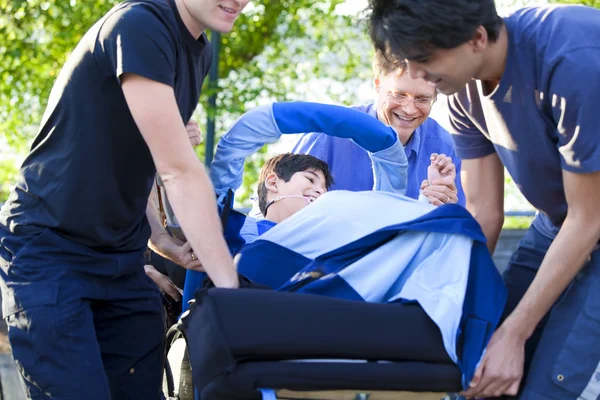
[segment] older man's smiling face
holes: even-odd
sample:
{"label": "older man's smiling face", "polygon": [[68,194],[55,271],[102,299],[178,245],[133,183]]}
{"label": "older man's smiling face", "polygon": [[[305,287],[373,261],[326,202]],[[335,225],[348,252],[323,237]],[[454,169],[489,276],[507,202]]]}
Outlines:
{"label": "older man's smiling face", "polygon": [[[423,123],[429,115],[431,110],[431,104],[435,96],[435,88],[422,79],[413,79],[406,73],[398,76],[398,72],[394,71],[374,79],[376,91],[378,95],[377,100],[377,115],[379,120],[393,127],[396,131],[401,142],[406,144],[417,127]],[[397,102],[394,98],[407,98],[406,104],[402,105]]]}

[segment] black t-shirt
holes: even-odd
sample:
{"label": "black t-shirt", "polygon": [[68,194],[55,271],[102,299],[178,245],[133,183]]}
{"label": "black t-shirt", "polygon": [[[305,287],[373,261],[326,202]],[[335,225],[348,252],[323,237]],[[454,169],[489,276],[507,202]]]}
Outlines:
{"label": "black t-shirt", "polygon": [[205,35],[196,40],[185,27],[172,0],[137,0],[120,3],[89,30],[69,57],[53,87],[39,132],[22,166],[17,184],[0,214],[0,222],[16,234],[35,234],[48,227],[69,239],[93,248],[106,251],[129,251],[145,248],[150,232],[145,212],[148,197],[156,172],[149,150],[127,106],[120,84],[122,73],[133,73],[173,87],[183,122],[188,122],[198,103],[201,87],[210,67],[211,47]]}

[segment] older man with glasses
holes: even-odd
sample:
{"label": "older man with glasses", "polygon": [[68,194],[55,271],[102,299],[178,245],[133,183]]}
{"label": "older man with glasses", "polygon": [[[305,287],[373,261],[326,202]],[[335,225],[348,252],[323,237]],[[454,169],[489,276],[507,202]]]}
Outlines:
{"label": "older man with glasses", "polygon": [[[465,204],[465,199],[460,182],[460,160],[456,157],[452,140],[450,134],[433,119],[428,118],[436,98],[435,88],[422,79],[413,79],[405,73],[405,67],[392,64],[378,51],[373,62],[374,85],[377,96],[377,102],[352,108],[366,113],[393,127],[405,148],[408,159],[408,178],[406,196],[417,199],[421,193],[434,205],[452,203]],[[301,136],[292,152],[310,154],[328,163],[335,181],[331,189],[359,191],[372,189],[374,183],[370,158],[365,150],[348,139],[329,136],[319,133],[308,133]],[[449,156],[452,160],[456,168],[444,168],[440,171],[436,169],[436,165],[444,165]]]}

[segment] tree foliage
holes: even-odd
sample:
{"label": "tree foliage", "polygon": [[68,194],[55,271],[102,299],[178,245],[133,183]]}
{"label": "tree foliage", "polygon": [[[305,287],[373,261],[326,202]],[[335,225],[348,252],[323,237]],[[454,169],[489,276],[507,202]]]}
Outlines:
{"label": "tree foliage", "polygon": [[[223,133],[240,114],[259,104],[275,100],[298,100],[333,101],[344,104],[356,103],[358,87],[370,80],[370,62],[372,51],[363,21],[337,12],[344,0],[253,0],[238,20],[232,33],[223,36],[220,51],[218,87],[204,90],[195,118],[203,125],[207,112],[205,106],[208,94],[215,93],[218,99],[215,113],[218,134]],[[25,153],[37,129],[50,89],[62,65],[85,31],[120,0],[0,0],[0,133],[0,202],[6,197],[9,186],[15,181],[17,164]],[[268,152],[266,148],[247,160],[241,201],[247,199],[258,177],[258,171]],[[600,9],[600,0],[560,0],[554,2],[583,4]],[[498,0],[501,4],[526,5],[527,0]],[[203,156],[205,149],[198,150],[199,156]]]}
{"label": "tree foliage", "polygon": [[[368,65],[368,46],[363,45],[358,55],[347,45],[357,38],[362,43],[366,42],[363,29],[356,28],[356,21],[335,11],[342,0],[254,0],[239,18],[232,33],[223,36],[220,51],[219,75],[221,79],[216,89],[218,98],[217,125],[219,133],[244,111],[261,102],[305,97],[302,89],[315,75],[339,82],[360,78],[358,71]],[[8,152],[11,160],[25,153],[36,131],[54,80],[71,51],[89,27],[119,1],[116,0],[0,0],[0,127],[5,143],[0,139],[2,177],[12,181],[15,166],[8,162]],[[256,179],[256,170],[265,154],[264,150],[249,163],[248,176],[244,185],[251,186]],[[197,118],[203,118],[207,115],[202,108],[211,90],[204,90]],[[351,92],[333,96],[336,101],[351,101],[353,97]],[[4,180],[0,185],[0,201],[5,197],[9,182]]]}
{"label": "tree foliage", "polygon": [[557,3],[570,4],[577,4],[584,5],[600,9],[600,0],[563,0],[557,1],[555,0],[551,2]]}

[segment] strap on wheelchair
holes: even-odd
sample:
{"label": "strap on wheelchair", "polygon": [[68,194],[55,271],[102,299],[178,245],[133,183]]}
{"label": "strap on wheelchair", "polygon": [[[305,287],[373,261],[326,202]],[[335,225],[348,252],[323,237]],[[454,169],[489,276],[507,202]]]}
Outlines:
{"label": "strap on wheelchair", "polygon": [[[166,334],[166,348],[165,354],[169,354],[170,349],[174,342],[180,338],[185,338],[183,331],[181,327],[182,325],[180,321],[179,321],[173,325],[169,329]],[[175,398],[175,390],[172,370],[167,357],[165,359],[165,371],[167,387],[167,398]]]}
{"label": "strap on wheelchair", "polygon": [[227,192],[223,200],[223,208],[220,214],[221,220],[221,224],[224,230],[226,228],[230,213],[233,208],[234,200],[234,191],[230,188]]}

